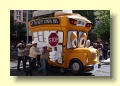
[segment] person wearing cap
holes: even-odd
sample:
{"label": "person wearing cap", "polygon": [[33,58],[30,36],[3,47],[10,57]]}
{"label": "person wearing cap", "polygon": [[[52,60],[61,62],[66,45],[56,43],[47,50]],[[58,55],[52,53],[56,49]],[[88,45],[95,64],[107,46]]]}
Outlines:
{"label": "person wearing cap", "polygon": [[25,58],[24,57],[25,66],[25,70],[26,68],[26,63],[29,58],[29,52],[31,45],[32,44],[26,44],[26,46],[24,54]]}
{"label": "person wearing cap", "polygon": [[25,70],[24,55],[24,49],[22,45],[22,43],[20,43],[17,45],[18,49],[18,61],[17,70],[20,70],[20,63],[22,60],[23,64],[23,69]]}
{"label": "person wearing cap", "polygon": [[38,47],[36,47],[36,51],[39,53],[36,58],[36,62],[38,67],[40,66],[40,51]]}
{"label": "person wearing cap", "polygon": [[41,51],[40,62],[42,66],[39,68],[38,69],[39,72],[42,70],[43,75],[47,75],[46,67],[47,61],[49,54],[49,53],[47,49],[47,45],[44,44],[42,48],[44,49]]}
{"label": "person wearing cap", "polygon": [[29,66],[31,71],[35,68],[36,64],[36,58],[39,53],[36,51],[37,46],[37,42],[35,41],[32,42],[32,47],[30,48],[29,55]]}

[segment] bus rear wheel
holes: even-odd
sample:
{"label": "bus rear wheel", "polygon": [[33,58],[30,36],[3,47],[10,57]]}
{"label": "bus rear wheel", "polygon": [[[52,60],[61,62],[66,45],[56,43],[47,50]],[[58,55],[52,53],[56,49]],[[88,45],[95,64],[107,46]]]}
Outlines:
{"label": "bus rear wheel", "polygon": [[71,72],[75,75],[78,75],[83,73],[84,69],[83,65],[81,61],[77,59],[72,59],[74,60],[70,61],[70,68]]}

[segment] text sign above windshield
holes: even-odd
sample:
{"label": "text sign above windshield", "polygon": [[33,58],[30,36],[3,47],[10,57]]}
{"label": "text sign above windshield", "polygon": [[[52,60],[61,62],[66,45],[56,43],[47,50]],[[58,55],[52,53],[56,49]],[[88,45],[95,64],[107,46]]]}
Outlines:
{"label": "text sign above windshield", "polygon": [[46,24],[60,24],[60,23],[59,19],[55,18],[50,18],[48,19],[38,19],[30,22],[30,25],[33,26],[41,25]]}

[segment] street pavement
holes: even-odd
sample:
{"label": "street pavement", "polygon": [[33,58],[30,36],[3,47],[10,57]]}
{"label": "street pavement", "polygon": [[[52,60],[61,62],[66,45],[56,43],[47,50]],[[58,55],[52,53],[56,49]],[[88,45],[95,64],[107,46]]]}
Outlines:
{"label": "street pavement", "polygon": [[108,60],[101,60],[101,68],[99,68],[99,69],[95,71],[91,71],[91,73],[95,76],[110,76],[110,58],[106,59]]}
{"label": "street pavement", "polygon": [[[106,59],[108,60],[101,60],[101,65],[102,63],[101,68],[97,69],[99,70],[87,72],[81,75],[77,75],[80,76],[110,76],[110,58]],[[11,52],[10,63],[10,76],[26,76],[26,72],[23,71],[23,66],[21,62],[20,69],[22,70],[18,71],[17,68],[17,56],[16,52]],[[68,70],[65,74],[61,74],[59,70],[59,67],[52,66],[48,65],[47,69],[48,73],[48,76],[75,76],[69,71]],[[36,68],[33,72],[33,76],[42,76],[42,73],[39,73],[37,69],[39,68]],[[27,68],[29,64],[27,62]]]}

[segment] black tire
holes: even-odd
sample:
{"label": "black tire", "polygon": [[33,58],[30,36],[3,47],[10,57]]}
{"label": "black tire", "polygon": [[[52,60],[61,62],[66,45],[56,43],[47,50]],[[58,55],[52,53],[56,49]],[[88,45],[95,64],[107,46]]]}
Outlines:
{"label": "black tire", "polygon": [[70,61],[70,67],[69,65],[70,70],[74,75],[78,75],[83,73],[84,72],[84,68],[82,62],[81,61],[77,59],[74,59]]}

